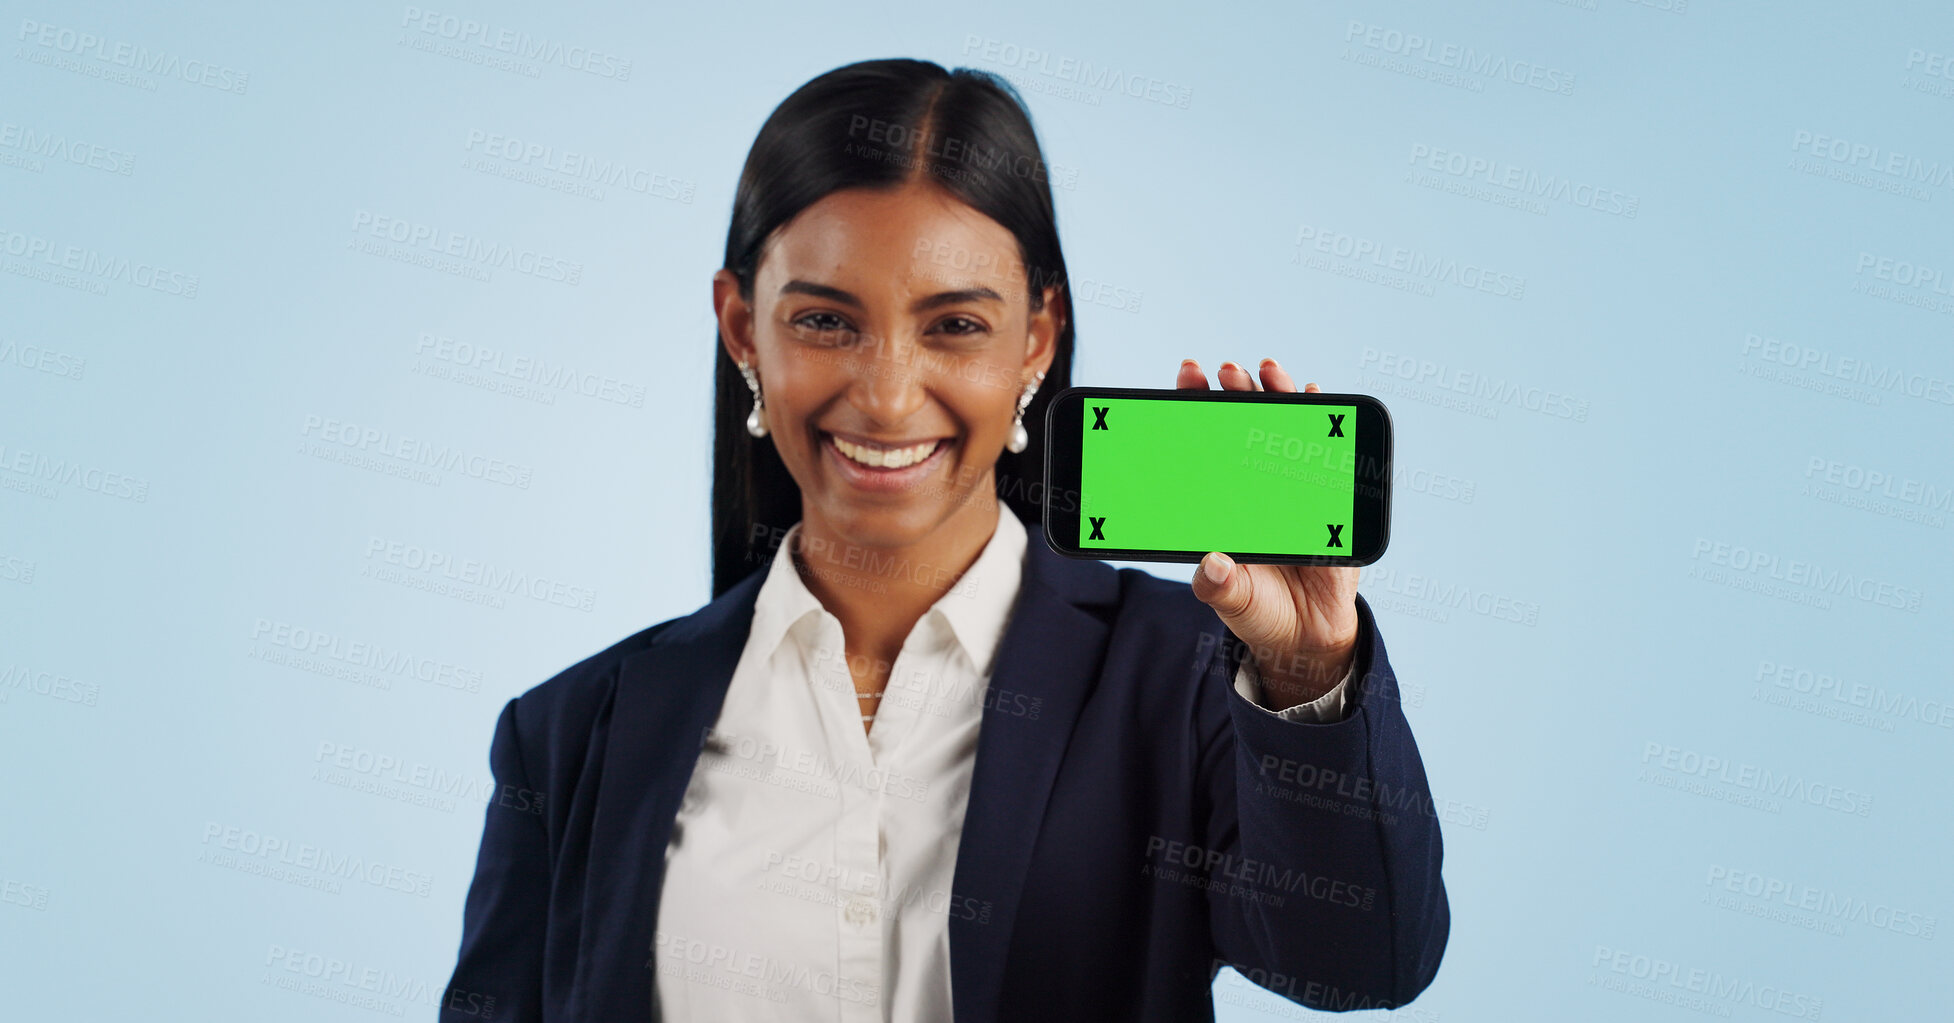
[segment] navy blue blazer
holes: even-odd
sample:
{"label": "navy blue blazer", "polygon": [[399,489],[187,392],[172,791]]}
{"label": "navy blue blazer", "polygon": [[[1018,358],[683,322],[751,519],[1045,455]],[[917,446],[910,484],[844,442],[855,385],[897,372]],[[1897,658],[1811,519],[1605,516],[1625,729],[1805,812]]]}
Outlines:
{"label": "navy blue blazer", "polygon": [[[1284,721],[1246,702],[1231,685],[1244,649],[1186,583],[1056,555],[1032,525],[1020,593],[996,655],[983,719],[951,894],[949,926],[955,1022],[1213,1020],[1211,982],[1223,964],[1296,1003],[1330,1011],[1401,1006],[1425,989],[1436,973],[1450,932],[1439,821],[1371,610],[1361,596],[1354,704],[1347,719],[1326,725]],[[500,796],[490,802],[464,914],[459,956],[440,1014],[441,1023],[653,1020],[653,941],[666,847],[682,796],[744,646],[764,567],[695,612],[647,628],[508,701],[495,726],[489,757]]]}

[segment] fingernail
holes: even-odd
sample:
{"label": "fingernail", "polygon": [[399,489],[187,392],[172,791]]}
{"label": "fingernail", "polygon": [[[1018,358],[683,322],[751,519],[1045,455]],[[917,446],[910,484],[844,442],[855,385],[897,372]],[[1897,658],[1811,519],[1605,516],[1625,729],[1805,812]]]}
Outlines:
{"label": "fingernail", "polygon": [[1196,361],[1190,358],[1182,359],[1181,367],[1185,368],[1191,365],[1196,365]]}
{"label": "fingernail", "polygon": [[1232,571],[1233,564],[1231,559],[1219,552],[1212,552],[1204,559],[1202,571],[1210,581],[1216,584],[1225,584]]}
{"label": "fingernail", "polygon": [[1232,361],[1224,361],[1219,368],[1224,369],[1232,367],[1241,371],[1241,367]]}
{"label": "fingernail", "polygon": [[1271,357],[1265,357],[1260,361],[1260,366],[1265,368],[1269,366],[1276,365],[1276,360]]}

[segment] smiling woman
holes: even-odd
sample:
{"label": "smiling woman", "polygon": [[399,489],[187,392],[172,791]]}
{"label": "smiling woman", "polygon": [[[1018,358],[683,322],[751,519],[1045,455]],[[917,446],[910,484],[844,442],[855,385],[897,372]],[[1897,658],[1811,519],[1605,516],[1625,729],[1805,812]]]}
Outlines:
{"label": "smiling woman", "polygon": [[[1023,284],[1013,286],[998,272],[918,273],[912,254],[942,245],[973,254],[972,265],[1001,268],[1018,262],[1013,235],[926,178],[911,178],[889,190],[847,189],[828,194],[773,231],[748,288],[729,270],[715,275],[715,294],[725,351],[750,373],[770,452],[783,464],[800,499],[782,528],[799,521],[800,545],[815,550],[897,551],[913,563],[962,567],[972,562],[995,528],[994,468],[1015,426],[1020,399],[1033,393],[1051,364],[1063,315],[1057,286],[1046,289],[1034,309]],[[916,621],[942,593],[929,583],[898,574],[879,587],[833,586],[829,577],[813,576],[808,587],[841,620],[854,664],[893,665]],[[857,678],[864,721],[873,719],[887,673],[869,670]],[[774,535],[747,527],[740,536]]]}
{"label": "smiling woman", "polygon": [[[914,178],[890,191],[851,189],[828,194],[775,231],[752,283],[744,288],[731,270],[716,275],[715,294],[726,349],[738,364],[751,365],[762,394],[771,445],[801,492],[804,537],[886,549],[932,541],[937,553],[980,546],[994,524],[995,509],[987,499],[991,474],[1011,427],[1018,397],[1052,363],[1060,312],[1057,287],[1048,288],[1034,313],[1025,290],[974,270],[918,275],[911,253],[940,243],[977,254],[988,267],[1016,263],[1016,243],[1010,234],[928,180]],[[939,470],[949,482],[915,499],[913,489]]]}
{"label": "smiling woman", "polygon": [[[469,1020],[466,996],[494,997],[498,1019],[958,1021],[1207,1019],[1222,966],[1300,1004],[1333,1009],[1400,1007],[1431,983],[1450,933],[1438,820],[1382,642],[1350,568],[1238,565],[1212,554],[1191,585],[1053,553],[1039,528],[1042,469],[1044,407],[1071,377],[1072,303],[1044,161],[1024,105],[1001,78],[907,59],[839,67],[801,86],[763,124],[740,177],[723,265],[711,280],[717,331],[711,601],[694,613],[651,626],[508,701],[489,754],[500,790],[533,794],[527,813],[489,805],[443,1023]],[[1270,358],[1254,374],[1224,361],[1216,378],[1225,389],[1296,389]],[[1206,375],[1187,359],[1175,386],[1206,389]]]}

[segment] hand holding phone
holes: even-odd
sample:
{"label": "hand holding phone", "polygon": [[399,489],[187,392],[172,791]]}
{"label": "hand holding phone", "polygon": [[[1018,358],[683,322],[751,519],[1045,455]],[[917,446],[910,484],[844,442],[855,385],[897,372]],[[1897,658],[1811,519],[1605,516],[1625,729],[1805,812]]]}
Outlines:
{"label": "hand holding phone", "polygon": [[[1054,551],[1075,557],[1201,562],[1192,589],[1249,648],[1263,681],[1267,705],[1278,710],[1314,699],[1334,686],[1349,666],[1357,639],[1356,590],[1360,568],[1380,556],[1388,537],[1390,423],[1382,404],[1362,395],[1325,395],[1323,399],[1261,399],[1077,387],[1053,400],[1048,416],[1046,536]],[[1261,383],[1234,362],[1224,363],[1216,378],[1226,392],[1298,392],[1293,379],[1270,358],[1260,365]],[[1176,377],[1177,392],[1209,391],[1206,376],[1194,360],[1185,360]],[[1255,562],[1237,562],[1218,549],[1196,550],[1194,543],[1226,537],[1232,550]],[[1130,429],[1125,438],[1113,441],[1114,418]],[[1283,437],[1274,456],[1253,451]],[[1057,502],[1057,494],[1075,495],[1077,502]],[[1313,382],[1301,394],[1322,393]]]}
{"label": "hand holding phone", "polygon": [[[1357,636],[1355,599],[1361,568],[1317,565],[1234,564],[1225,555],[1213,551],[1204,558],[1192,582],[1194,594],[1213,608],[1231,632],[1249,646],[1263,682],[1267,705],[1279,709],[1314,700],[1334,686],[1351,665]],[[1226,390],[1262,389],[1244,368],[1226,362],[1216,376]],[[1295,382],[1270,358],[1260,368],[1268,391],[1296,391]],[[1205,376],[1196,363],[1184,362],[1177,378],[1177,387],[1207,389]],[[1311,382],[1304,393],[1321,392]],[[1389,477],[1387,460],[1384,476],[1387,488]]]}

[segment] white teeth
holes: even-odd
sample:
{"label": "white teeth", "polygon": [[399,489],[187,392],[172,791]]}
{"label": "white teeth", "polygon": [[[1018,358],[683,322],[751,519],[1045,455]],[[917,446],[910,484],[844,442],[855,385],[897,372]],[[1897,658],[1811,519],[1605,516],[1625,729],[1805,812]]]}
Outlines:
{"label": "white teeth", "polygon": [[918,462],[929,456],[938,444],[935,440],[903,448],[891,449],[870,448],[854,444],[839,437],[833,437],[836,448],[853,461],[870,466],[888,468],[901,468]]}

